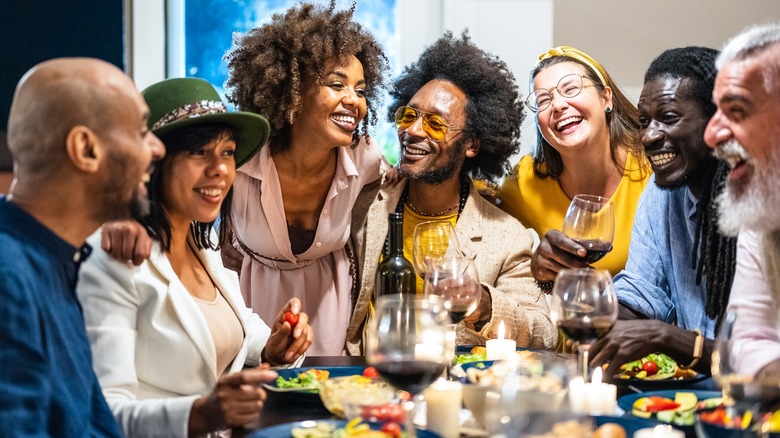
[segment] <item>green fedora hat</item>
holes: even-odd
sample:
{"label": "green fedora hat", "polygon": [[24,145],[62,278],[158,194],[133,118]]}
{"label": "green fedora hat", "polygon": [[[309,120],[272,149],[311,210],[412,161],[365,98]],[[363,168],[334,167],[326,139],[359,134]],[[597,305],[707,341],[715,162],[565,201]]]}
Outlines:
{"label": "green fedora hat", "polygon": [[149,128],[157,135],[162,135],[176,130],[203,123],[223,123],[233,128],[236,134],[236,144],[235,159],[237,168],[247,162],[262,146],[268,139],[270,128],[266,119],[258,114],[247,112],[228,112],[227,108],[218,93],[210,83],[200,78],[172,78],[153,84],[141,92],[150,109]]}

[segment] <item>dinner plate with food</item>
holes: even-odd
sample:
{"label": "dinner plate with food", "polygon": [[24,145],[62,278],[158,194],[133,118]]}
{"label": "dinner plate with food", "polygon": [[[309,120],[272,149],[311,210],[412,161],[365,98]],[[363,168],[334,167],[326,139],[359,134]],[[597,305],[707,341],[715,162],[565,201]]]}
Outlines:
{"label": "dinner plate with food", "polygon": [[689,369],[683,369],[670,356],[660,353],[652,353],[640,359],[620,365],[620,372],[613,377],[614,383],[620,386],[629,386],[641,390],[654,390],[679,388],[688,386],[708,378],[709,377]]}
{"label": "dinner plate with food", "polygon": [[263,384],[264,388],[273,393],[283,393],[293,395],[302,400],[307,400],[319,402],[320,398],[319,394],[321,383],[330,378],[355,375],[360,376],[367,372],[372,372],[370,367],[356,366],[334,366],[330,367],[311,367],[283,369],[277,370],[278,378],[274,382]]}
{"label": "dinner plate with food", "polygon": [[[247,438],[381,438],[398,438],[403,436],[403,426],[395,422],[381,423],[367,423],[357,419],[349,421],[323,419],[298,422],[286,423],[257,430],[251,433]],[[426,430],[416,430],[417,436],[421,438],[441,438],[439,434]]]}
{"label": "dinner plate with food", "polygon": [[619,398],[616,404],[629,415],[683,428],[693,428],[696,410],[715,407],[722,403],[722,394],[718,391],[686,390],[663,390],[659,391],[651,391],[627,395]]}
{"label": "dinner plate with food", "polygon": [[[454,365],[460,365],[469,363],[488,362],[493,363],[487,360],[487,351],[485,346],[456,346]],[[531,360],[554,359],[558,357],[556,354],[548,351],[534,350],[518,347],[515,352],[519,360]]]}

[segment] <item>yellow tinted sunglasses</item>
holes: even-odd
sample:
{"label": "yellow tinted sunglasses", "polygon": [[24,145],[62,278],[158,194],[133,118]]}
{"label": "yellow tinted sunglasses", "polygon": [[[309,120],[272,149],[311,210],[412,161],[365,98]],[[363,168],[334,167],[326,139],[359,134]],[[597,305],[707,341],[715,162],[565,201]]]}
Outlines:
{"label": "yellow tinted sunglasses", "polygon": [[395,124],[399,130],[406,130],[412,125],[422,116],[423,122],[423,130],[430,139],[436,141],[441,141],[445,139],[447,133],[451,131],[457,131],[462,130],[457,128],[450,128],[446,120],[442,116],[435,114],[426,112],[407,106],[400,106],[395,113]]}

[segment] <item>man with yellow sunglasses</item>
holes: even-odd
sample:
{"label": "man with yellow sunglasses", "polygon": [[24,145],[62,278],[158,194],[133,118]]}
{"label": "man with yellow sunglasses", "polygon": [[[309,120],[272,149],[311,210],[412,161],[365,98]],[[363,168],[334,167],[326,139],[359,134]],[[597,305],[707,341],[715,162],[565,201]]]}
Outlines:
{"label": "man with yellow sunglasses", "polygon": [[388,213],[399,212],[404,216],[404,252],[410,260],[415,225],[432,220],[450,221],[454,226],[462,255],[474,259],[482,288],[478,308],[457,325],[457,344],[462,345],[484,345],[487,339],[496,337],[499,325],[503,320],[509,336],[521,347],[550,348],[555,345],[557,333],[550,319],[549,310],[530,272],[530,260],[534,240],[533,233],[513,218],[481,198],[470,178],[493,181],[502,177],[508,168],[508,158],[519,150],[520,127],[523,117],[521,99],[513,76],[504,62],[476,47],[465,33],[460,39],[448,32],[426,50],[417,61],[407,68],[391,90],[393,101],[389,114],[397,126],[400,145],[399,174],[404,177],[401,181],[367,187],[358,199],[353,210],[352,241],[359,264],[357,280],[360,288],[347,337],[347,347],[350,354],[361,354],[364,324],[374,297],[374,278],[388,230]]}

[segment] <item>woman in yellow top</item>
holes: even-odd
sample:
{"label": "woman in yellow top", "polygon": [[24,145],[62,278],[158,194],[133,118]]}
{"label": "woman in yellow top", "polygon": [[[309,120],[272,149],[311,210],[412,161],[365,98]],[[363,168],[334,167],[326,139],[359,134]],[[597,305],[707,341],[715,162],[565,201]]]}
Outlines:
{"label": "woman in yellow top", "polygon": [[615,206],[615,234],[612,251],[592,266],[609,270],[614,276],[624,267],[627,257],[631,231],[638,200],[651,174],[639,137],[638,110],[617,87],[602,66],[587,54],[569,46],[560,46],[552,49],[541,55],[531,74],[533,84],[525,105],[534,112],[538,133],[537,144],[532,154],[521,159],[512,175],[506,178],[498,194],[502,200],[501,207],[543,237],[532,259],[532,273],[543,289],[549,291],[558,271],[567,267],[584,267],[588,265],[584,259],[585,249],[559,231],[571,199],[578,194],[597,195],[611,199]]}

